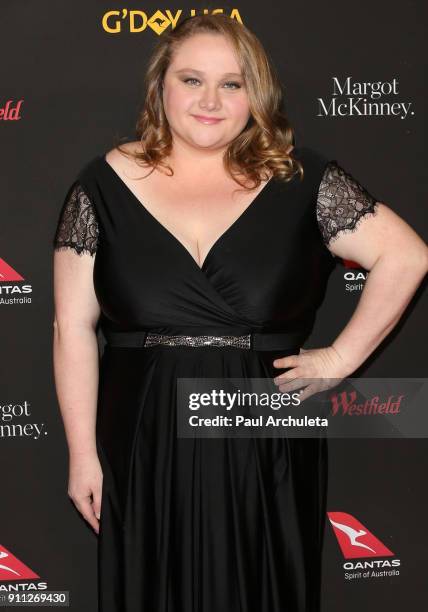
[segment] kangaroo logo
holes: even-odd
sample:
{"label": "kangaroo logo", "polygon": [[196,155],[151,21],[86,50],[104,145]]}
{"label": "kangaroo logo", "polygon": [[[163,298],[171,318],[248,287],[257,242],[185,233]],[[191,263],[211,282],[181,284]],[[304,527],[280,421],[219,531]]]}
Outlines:
{"label": "kangaroo logo", "polygon": [[343,556],[347,559],[367,557],[394,556],[394,553],[388,548],[371,532],[353,516],[347,513],[341,512],[328,512],[327,514],[342,552]]}
{"label": "kangaroo logo", "polygon": [[19,560],[15,556],[2,546],[0,544],[0,581],[6,581],[40,578],[40,576],[34,572],[27,566]]}

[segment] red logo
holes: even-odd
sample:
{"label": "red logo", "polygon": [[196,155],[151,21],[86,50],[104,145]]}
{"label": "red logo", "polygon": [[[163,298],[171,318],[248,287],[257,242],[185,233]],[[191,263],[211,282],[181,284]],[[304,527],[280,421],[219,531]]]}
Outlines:
{"label": "red logo", "polygon": [[40,578],[40,576],[34,572],[27,566],[19,560],[2,546],[0,544],[0,581],[4,581],[28,579]]}
{"label": "red logo", "polygon": [[0,120],[19,120],[22,118],[19,114],[21,106],[23,102],[23,98],[17,102],[15,106],[12,106],[12,100],[8,100],[5,106],[0,108]]}
{"label": "red logo", "polygon": [[2,259],[0,257],[0,281],[20,281],[25,279]]}
{"label": "red logo", "polygon": [[345,268],[349,268],[353,269],[362,268],[362,266],[358,263],[351,260],[343,259],[343,264]]}
{"label": "red logo", "polygon": [[367,557],[394,556],[394,553],[389,549],[372,533],[350,514],[342,512],[328,512],[327,514],[342,552],[344,558],[349,559]]}
{"label": "red logo", "polygon": [[391,394],[386,401],[382,401],[378,395],[366,399],[361,403],[357,402],[358,396],[355,390],[348,393],[344,391],[337,393],[331,395],[332,415],[335,416],[339,414],[349,416],[368,416],[382,414],[396,414],[400,413],[400,406],[404,395],[402,394],[396,398]]}
{"label": "red logo", "polygon": [[363,269],[363,267],[356,261],[352,261],[352,259],[342,259],[342,262],[346,269],[347,268],[357,269],[359,268]]}

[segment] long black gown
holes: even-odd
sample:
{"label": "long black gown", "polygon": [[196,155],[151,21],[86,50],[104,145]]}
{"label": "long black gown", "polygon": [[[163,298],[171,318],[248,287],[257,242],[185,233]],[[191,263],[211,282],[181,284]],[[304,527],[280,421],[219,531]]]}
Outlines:
{"label": "long black gown", "polygon": [[210,335],[290,332],[293,341],[270,350],[212,346],[117,346],[107,343],[101,356],[96,436],[104,476],[98,550],[99,612],[320,612],[321,556],[326,510],[327,478],[327,442],[325,438],[181,438],[176,433],[176,378],[181,377],[273,377],[283,371],[272,366],[274,358],[297,353],[310,333],[336,259],[326,247],[340,232],[355,231],[364,216],[376,213],[376,199],[336,162],[310,147],[295,147],[292,154],[302,162],[305,174],[302,182],[297,175],[287,184],[273,178],[211,248],[201,268],[178,239],[149,212],[101,154],[85,164],[66,192],[53,242],[55,249],[72,248],[76,254],[95,256],[93,282],[101,310],[100,325],[103,333],[148,331],[170,335]]}

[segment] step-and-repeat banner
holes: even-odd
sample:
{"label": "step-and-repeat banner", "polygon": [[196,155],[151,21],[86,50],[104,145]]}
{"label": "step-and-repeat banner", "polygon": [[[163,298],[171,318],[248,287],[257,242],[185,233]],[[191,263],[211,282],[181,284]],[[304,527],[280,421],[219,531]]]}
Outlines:
{"label": "step-and-repeat banner", "polygon": [[[134,139],[134,126],[143,98],[144,64],[156,40],[185,17],[216,9],[245,24],[258,35],[276,67],[284,85],[286,113],[295,131],[295,145],[313,147],[343,165],[372,193],[399,214],[426,240],[427,232],[425,98],[422,76],[426,49],[423,27],[427,17],[423,3],[404,0],[397,11],[386,0],[348,5],[336,0],[327,3],[307,2],[246,1],[233,4],[175,3],[42,0],[38,2],[6,2],[2,7],[0,122],[2,180],[1,184],[0,299],[1,334],[0,443],[1,462],[0,595],[68,591],[71,609],[86,612],[97,610],[97,537],[67,497],[68,453],[53,381],[52,352],[53,320],[52,237],[67,187],[86,161],[112,147],[119,136]],[[428,495],[426,487],[428,441],[422,436],[329,439],[328,515],[323,552],[323,610],[327,612],[375,610],[382,604],[391,612],[428,609],[428,583],[426,579]],[[427,301],[423,282],[396,328],[353,376],[411,378],[426,377],[427,351],[426,323]],[[368,273],[353,262],[339,260],[334,270],[308,347],[328,346],[346,324],[357,304]],[[381,397],[376,400],[384,403],[397,398]]]}

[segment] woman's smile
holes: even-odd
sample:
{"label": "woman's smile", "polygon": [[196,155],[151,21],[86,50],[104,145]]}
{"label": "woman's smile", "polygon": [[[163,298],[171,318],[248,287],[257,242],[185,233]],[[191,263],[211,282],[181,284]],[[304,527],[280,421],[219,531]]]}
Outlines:
{"label": "woman's smile", "polygon": [[208,125],[215,124],[219,123],[222,119],[223,118],[218,118],[206,116],[198,115],[192,115],[194,118],[200,122]]}

